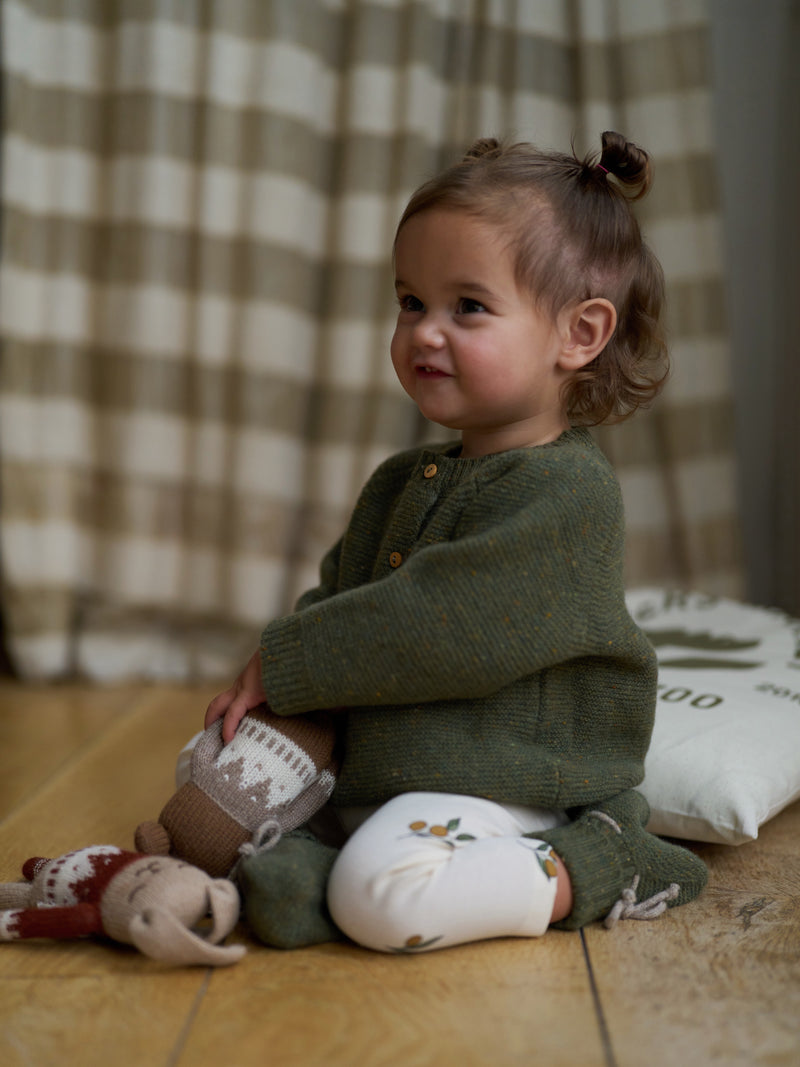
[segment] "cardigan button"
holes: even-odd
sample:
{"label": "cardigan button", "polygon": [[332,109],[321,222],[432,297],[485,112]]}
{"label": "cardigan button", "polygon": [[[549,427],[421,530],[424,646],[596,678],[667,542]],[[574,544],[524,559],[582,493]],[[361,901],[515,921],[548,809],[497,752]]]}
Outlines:
{"label": "cardigan button", "polygon": [[389,563],[391,567],[395,569],[399,567],[403,561],[402,553],[395,551],[390,554],[389,559]]}
{"label": "cardigan button", "polygon": [[438,472],[438,468],[436,464],[432,463],[424,468],[423,474],[424,478],[429,479],[433,478]]}

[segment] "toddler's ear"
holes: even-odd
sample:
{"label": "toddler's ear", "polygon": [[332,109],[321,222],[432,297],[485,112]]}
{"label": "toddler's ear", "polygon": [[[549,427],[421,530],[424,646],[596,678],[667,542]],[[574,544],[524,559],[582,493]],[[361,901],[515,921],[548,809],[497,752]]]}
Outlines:
{"label": "toddler's ear", "polygon": [[575,371],[592,361],[606,346],[616,328],[617,314],[613,304],[605,298],[594,298],[564,309],[559,316],[562,340],[561,367],[569,371]]}

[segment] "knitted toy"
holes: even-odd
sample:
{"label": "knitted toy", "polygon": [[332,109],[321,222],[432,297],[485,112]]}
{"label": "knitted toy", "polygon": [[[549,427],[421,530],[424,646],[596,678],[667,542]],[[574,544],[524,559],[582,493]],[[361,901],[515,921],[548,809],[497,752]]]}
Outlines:
{"label": "knitted toy", "polygon": [[336,762],[334,754],[335,732],[331,719],[322,714],[280,718],[263,704],[244,716],[231,743],[223,745],[221,719],[203,732],[192,753],[190,777],[168,801],[156,822],[141,823],[135,832],[135,845],[139,852],[177,856],[217,877],[229,876],[241,853],[250,853],[272,846],[283,833],[304,824],[328,800],[335,783]]}
{"label": "knitted toy", "polygon": [[[230,881],[212,879],[203,871],[170,857],[156,858],[122,850],[114,846],[94,846],[68,853],[56,859],[32,858],[23,865],[24,882],[0,884],[0,910],[0,926],[0,941],[43,937],[64,939],[99,934],[132,945],[148,956],[173,965],[197,964],[215,966],[236,963],[247,951],[241,944],[225,947],[218,944],[233,928],[239,916],[239,893]],[[192,929],[211,913],[212,927],[206,938]]]}

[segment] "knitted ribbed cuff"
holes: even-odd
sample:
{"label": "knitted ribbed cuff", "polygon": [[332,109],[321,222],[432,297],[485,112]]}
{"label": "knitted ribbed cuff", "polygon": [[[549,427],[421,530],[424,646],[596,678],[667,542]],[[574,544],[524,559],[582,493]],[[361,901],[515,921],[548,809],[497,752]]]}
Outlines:
{"label": "knitted ribbed cuff", "polygon": [[609,822],[600,817],[586,815],[578,821],[546,832],[538,832],[536,836],[550,844],[568,870],[572,884],[573,907],[569,916],[554,925],[564,929],[577,929],[608,914],[624,888],[630,885],[635,873],[634,861],[623,835]]}
{"label": "knitted ribbed cuff", "polygon": [[295,617],[288,616],[271,622],[262,632],[260,645],[261,657],[262,681],[270,707],[277,715],[291,715],[313,710],[321,706],[309,672],[303,642],[301,638],[301,627]]}

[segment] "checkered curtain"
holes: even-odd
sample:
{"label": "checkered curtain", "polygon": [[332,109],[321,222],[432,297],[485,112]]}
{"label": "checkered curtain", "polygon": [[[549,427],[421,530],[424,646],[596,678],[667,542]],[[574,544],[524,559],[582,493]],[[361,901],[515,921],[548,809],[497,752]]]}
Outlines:
{"label": "checkered curtain", "polygon": [[261,626],[315,580],[318,558],[342,530],[358,489],[379,459],[430,434],[394,380],[387,351],[395,313],[388,256],[395,223],[407,194],[479,134],[507,134],[558,149],[596,147],[601,129],[618,128],[653,151],[658,184],[642,218],[669,276],[674,377],[656,411],[598,436],[619,471],[628,507],[630,584],[671,582],[728,594],[738,591],[727,349],[722,311],[717,201],[709,110],[706,9],[703,0],[407,0],[1,0],[3,80],[0,449],[2,606],[11,660],[23,677],[201,677],[230,675],[250,652]]}

